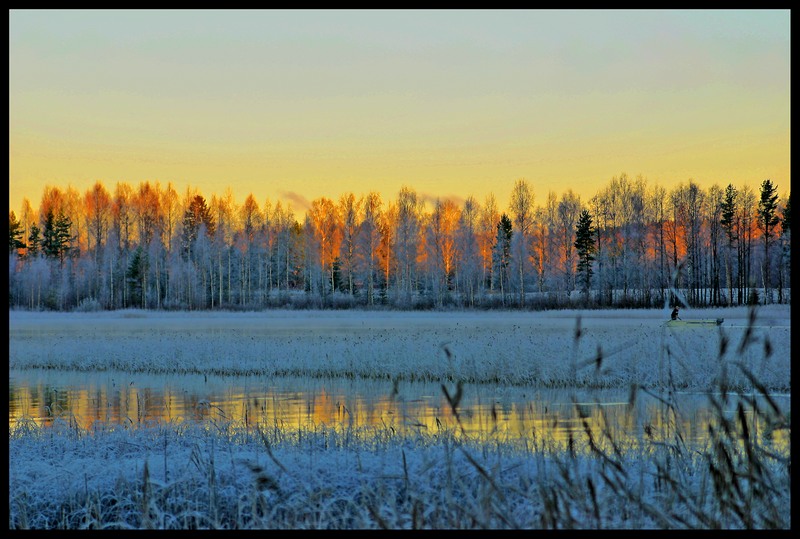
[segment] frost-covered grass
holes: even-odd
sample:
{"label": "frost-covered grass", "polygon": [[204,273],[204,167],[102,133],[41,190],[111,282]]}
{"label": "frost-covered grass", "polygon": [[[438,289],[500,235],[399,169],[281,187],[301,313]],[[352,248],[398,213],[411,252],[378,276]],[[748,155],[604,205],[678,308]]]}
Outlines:
{"label": "frost-covered grass", "polygon": [[[704,390],[719,370],[719,349],[722,341],[740,342],[748,330],[757,346],[725,351],[756,367],[759,378],[770,390],[789,391],[790,314],[788,305],[763,307],[751,325],[747,308],[684,310],[682,318],[726,318],[722,327],[665,327],[668,310],[418,313],[374,311],[274,311],[239,313],[121,311],[102,313],[54,313],[10,312],[9,367],[96,371],[110,369],[133,372],[234,375],[274,375],[381,378],[404,380],[487,382],[512,385],[623,387],[637,384],[652,388],[665,387],[668,374],[676,387]],[[750,384],[740,373],[731,373],[730,386],[744,388]],[[598,369],[581,369],[603,357]],[[766,342],[774,352],[764,361]]]}
{"label": "frost-covered grass", "polygon": [[[525,443],[473,442],[452,431],[412,438],[395,436],[389,430],[301,430],[291,433],[267,426],[246,432],[234,425],[208,430],[192,424],[170,424],[130,431],[117,427],[86,434],[63,423],[50,430],[24,424],[9,434],[10,482],[9,492],[10,528],[156,528],[161,529],[348,528],[789,528],[791,508],[788,447],[773,446],[768,432],[750,432],[743,441],[736,433],[750,420],[743,412],[717,426],[704,451],[688,451],[675,424],[666,441],[635,448],[623,446],[601,431],[584,440],[576,440],[572,452],[550,452],[548,440],[533,436]],[[761,410],[761,425],[785,428],[786,419],[775,410]]]}
{"label": "frost-covered grass", "polygon": [[[104,356],[117,344],[114,367],[170,372],[237,371],[240,359],[246,372],[267,373],[294,370],[308,376],[330,373],[391,378],[413,374],[440,380],[442,391],[458,418],[462,380],[493,379],[591,388],[611,384],[627,384],[632,405],[642,391],[655,394],[673,419],[642,429],[644,440],[619,440],[613,432],[588,428],[563,451],[542,431],[518,441],[472,439],[456,429],[412,436],[395,434],[389,429],[364,428],[283,430],[267,423],[249,431],[234,422],[209,425],[171,423],[132,430],[109,424],[86,433],[65,420],[48,429],[20,421],[9,435],[9,527],[16,528],[144,528],[177,529],[224,528],[724,528],[787,529],[791,528],[790,443],[790,417],[770,399],[770,391],[790,389],[788,307],[759,311],[753,320],[747,311],[700,312],[698,318],[726,317],[723,328],[665,331],[662,312],[609,312],[576,320],[576,313],[489,313],[421,314],[265,313],[221,316],[110,312],[100,316],[10,313],[10,363],[13,368],[35,367],[100,369],[110,367]],[[714,413],[705,447],[688,449],[674,390],[685,385],[706,391]],[[168,361],[179,349],[195,355],[196,371],[187,368],[192,362]],[[732,394],[734,387],[748,388],[746,393]],[[337,360],[336,351],[350,352]]]}

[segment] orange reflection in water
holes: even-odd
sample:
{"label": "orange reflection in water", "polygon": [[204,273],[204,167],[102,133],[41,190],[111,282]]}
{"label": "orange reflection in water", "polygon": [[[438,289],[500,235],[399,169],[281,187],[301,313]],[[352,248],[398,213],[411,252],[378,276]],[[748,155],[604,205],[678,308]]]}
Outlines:
{"label": "orange reflection in water", "polygon": [[[9,420],[11,429],[25,420],[46,427],[59,420],[86,431],[120,424],[128,428],[163,423],[194,421],[227,428],[278,428],[286,431],[330,429],[356,429],[364,435],[387,433],[394,435],[434,435],[446,431],[477,438],[524,442],[528,445],[562,449],[574,442],[585,443],[587,425],[598,442],[604,430],[621,445],[633,447],[648,439],[667,440],[679,430],[688,443],[703,443],[714,418],[703,395],[683,395],[678,414],[652,398],[640,396],[631,404],[621,392],[598,392],[580,395],[576,391],[496,388],[465,385],[456,416],[440,384],[405,383],[394,386],[391,382],[282,379],[208,378],[202,375],[184,376],[134,376],[121,373],[55,373],[48,371],[10,372],[9,391]],[[775,442],[788,445],[789,432],[777,431]],[[447,392],[452,396],[456,391],[451,383]],[[750,422],[758,418],[749,412]]]}

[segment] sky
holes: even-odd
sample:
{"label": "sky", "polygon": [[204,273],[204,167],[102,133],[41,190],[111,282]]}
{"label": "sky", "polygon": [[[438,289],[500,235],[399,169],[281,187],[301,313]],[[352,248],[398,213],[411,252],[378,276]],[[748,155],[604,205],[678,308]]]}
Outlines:
{"label": "sky", "polygon": [[523,177],[533,189],[535,205],[543,204],[550,190],[560,196],[571,188],[585,203],[622,172],[670,189],[691,179],[701,186],[757,186],[769,178],[783,196],[790,188],[790,10],[621,10],[601,11],[477,10],[13,10],[9,11],[9,205],[17,210],[25,197],[37,208],[45,186],[74,187],[82,193],[99,180],[111,191],[118,181],[172,183],[180,194],[195,187],[207,198],[231,190],[238,204],[251,192],[259,203],[281,200],[302,212],[314,198],[378,191],[386,204],[406,185],[426,199],[496,196],[499,208],[506,208],[515,181]]}

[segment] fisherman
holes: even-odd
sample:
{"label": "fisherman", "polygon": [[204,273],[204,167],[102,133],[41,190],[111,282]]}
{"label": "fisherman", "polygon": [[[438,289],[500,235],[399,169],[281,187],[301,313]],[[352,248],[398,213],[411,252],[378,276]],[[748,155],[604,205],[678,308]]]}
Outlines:
{"label": "fisherman", "polygon": [[680,317],[678,316],[679,308],[676,306],[672,312],[671,314],[671,318],[673,321],[676,320],[680,320]]}

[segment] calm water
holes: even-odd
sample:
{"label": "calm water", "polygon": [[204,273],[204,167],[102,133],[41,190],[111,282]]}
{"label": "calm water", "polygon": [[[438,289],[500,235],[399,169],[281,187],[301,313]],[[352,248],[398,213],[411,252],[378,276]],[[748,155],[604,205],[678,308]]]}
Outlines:
{"label": "calm water", "polygon": [[[672,433],[678,423],[688,443],[703,443],[711,415],[705,394],[679,394],[677,418],[654,398],[639,392],[631,406],[628,391],[584,391],[464,385],[456,419],[441,384],[381,381],[251,377],[216,377],[200,375],[144,375],[115,372],[94,373],[32,370],[9,372],[10,428],[23,419],[47,426],[62,420],[77,428],[89,430],[120,424],[128,428],[159,423],[189,421],[236,428],[264,427],[291,430],[360,428],[405,435],[420,433],[434,434],[444,429],[464,429],[468,436],[513,439],[565,444],[570,437],[584,438],[584,418],[596,432],[607,428],[617,440],[642,440],[645,431],[658,438]],[[774,396],[779,405],[789,408],[789,396]],[[446,389],[454,399],[456,386],[447,382]]]}

